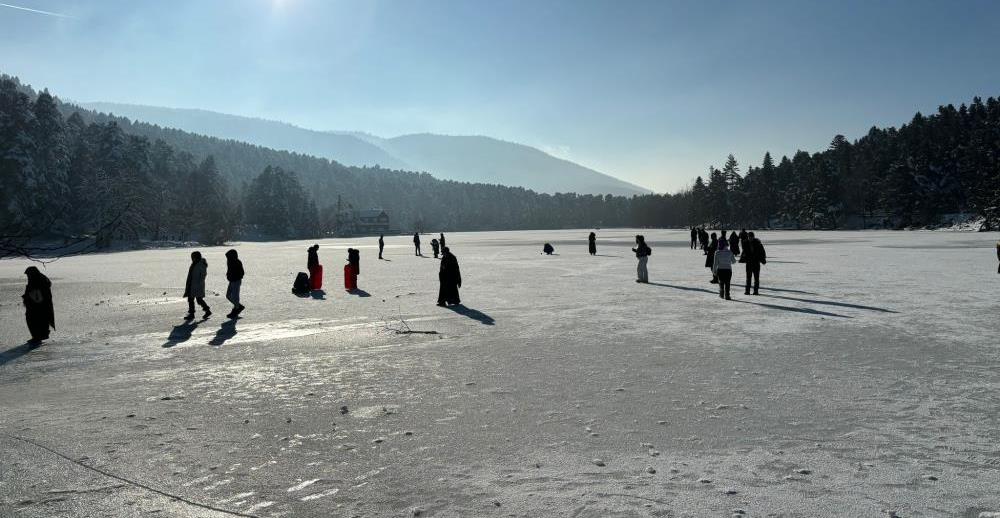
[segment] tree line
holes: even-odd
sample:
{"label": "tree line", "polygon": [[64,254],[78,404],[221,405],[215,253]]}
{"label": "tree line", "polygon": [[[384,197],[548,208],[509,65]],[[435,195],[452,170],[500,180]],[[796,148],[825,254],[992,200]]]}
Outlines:
{"label": "tree line", "polygon": [[383,208],[399,230],[499,230],[613,227],[679,227],[693,225],[758,228],[854,228],[871,225],[900,227],[930,224],[948,212],[970,212],[997,219],[1000,202],[1000,101],[975,99],[969,106],[944,106],[929,118],[919,114],[901,128],[873,129],[853,143],[839,134],[822,153],[798,152],[775,162],[767,152],[760,166],[749,167],[744,174],[731,154],[721,170],[713,167],[690,188],[673,194],[625,196],[536,193],[525,188],[440,180],[428,174],[371,167],[348,167],[330,160],[185,132],[82,109],[4,75],[0,80],[0,257],[33,240],[88,240],[96,247],[106,247],[114,240],[196,240],[212,245],[236,238],[315,238],[332,230],[337,197],[357,208]]}

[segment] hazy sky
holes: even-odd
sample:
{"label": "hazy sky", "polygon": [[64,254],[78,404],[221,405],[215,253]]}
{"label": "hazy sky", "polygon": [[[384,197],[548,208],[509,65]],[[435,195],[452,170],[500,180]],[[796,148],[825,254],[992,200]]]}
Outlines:
{"label": "hazy sky", "polygon": [[1000,96],[1000,1],[759,1],[411,0],[393,1],[269,0],[116,1],[4,0],[0,8],[0,70],[69,99],[198,108],[280,120],[315,129],[360,130],[383,136],[420,132],[487,135],[531,145],[658,191],[679,190],[731,152],[742,162],[758,163],[766,149],[777,155],[824,149],[837,132],[855,139],[873,125],[900,125],[916,111],[933,112],[939,104],[968,102],[973,96]]}

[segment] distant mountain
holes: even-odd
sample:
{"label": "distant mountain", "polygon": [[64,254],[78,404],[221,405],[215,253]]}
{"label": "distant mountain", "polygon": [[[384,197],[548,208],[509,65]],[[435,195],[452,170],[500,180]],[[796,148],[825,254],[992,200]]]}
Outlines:
{"label": "distant mountain", "polygon": [[197,109],[184,109],[113,103],[94,102],[90,103],[74,103],[84,108],[198,134],[240,141],[275,149],[291,151],[335,160],[344,165],[352,166],[377,165],[387,169],[400,169],[413,170],[412,166],[402,163],[374,144],[348,133],[319,132],[305,129],[286,123],[262,119],[238,116]]}
{"label": "distant mountain", "polygon": [[359,132],[315,131],[280,122],[218,113],[209,111],[99,102],[79,103],[85,108],[195,133],[326,158],[351,166],[379,166],[389,169],[425,171],[441,179],[522,187],[545,193],[572,192],[583,194],[611,194],[620,195],[647,194],[649,190],[574,163],[554,157],[535,148],[482,136],[451,136],[428,134],[407,135],[393,138],[384,138]]}

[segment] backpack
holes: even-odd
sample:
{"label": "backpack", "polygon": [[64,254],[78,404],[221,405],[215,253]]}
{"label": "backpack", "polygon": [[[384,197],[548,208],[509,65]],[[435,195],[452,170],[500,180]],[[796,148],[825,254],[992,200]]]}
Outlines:
{"label": "backpack", "polygon": [[757,248],[757,253],[759,256],[759,260],[760,264],[766,264],[766,252],[762,244],[758,244],[756,248]]}
{"label": "backpack", "polygon": [[651,256],[652,252],[651,248],[647,245],[644,245],[646,254],[646,256]]}
{"label": "backpack", "polygon": [[292,293],[297,294],[306,294],[310,292],[310,288],[309,275],[304,272],[299,272],[296,277],[292,289]]}

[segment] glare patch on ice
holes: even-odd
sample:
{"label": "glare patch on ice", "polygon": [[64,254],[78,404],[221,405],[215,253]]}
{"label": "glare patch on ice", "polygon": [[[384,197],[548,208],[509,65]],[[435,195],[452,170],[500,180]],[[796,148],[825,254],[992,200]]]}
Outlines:
{"label": "glare patch on ice", "polygon": [[310,479],[312,480],[307,480],[300,483],[287,489],[287,492],[293,492],[301,490],[317,482],[322,479]]}
{"label": "glare patch on ice", "polygon": [[302,501],[309,501],[333,495],[339,492],[339,488],[332,488],[327,490],[317,493],[305,496],[300,499]]}

